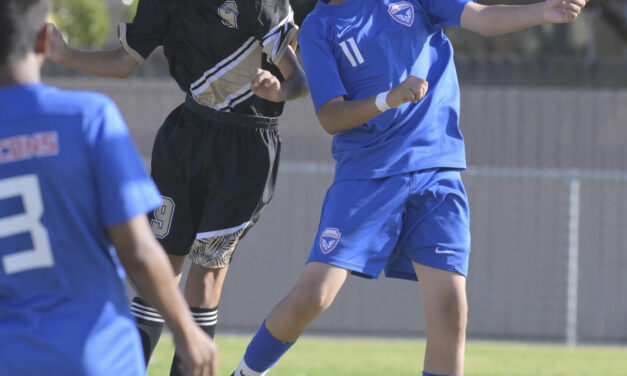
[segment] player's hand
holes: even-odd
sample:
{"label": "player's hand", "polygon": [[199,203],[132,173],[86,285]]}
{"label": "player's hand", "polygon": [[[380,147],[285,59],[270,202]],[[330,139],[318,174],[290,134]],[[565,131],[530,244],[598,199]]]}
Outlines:
{"label": "player's hand", "polygon": [[428,90],[428,82],[425,80],[414,76],[410,76],[391,90],[389,92],[386,100],[388,105],[392,108],[397,108],[407,102],[413,102],[415,103],[422,99],[426,94]]}
{"label": "player's hand", "polygon": [[217,348],[213,340],[196,325],[192,324],[188,334],[183,336],[174,336],[175,345],[180,361],[179,366],[182,373],[188,376],[205,376],[209,375],[213,376],[218,374],[218,355]]}
{"label": "player's hand", "polygon": [[49,42],[49,47],[46,52],[46,57],[51,60],[57,62],[61,60],[63,55],[68,48],[68,47],[61,32],[57,29],[55,25],[51,23],[46,24],[52,29]]}
{"label": "player's hand", "polygon": [[588,0],[546,0],[544,4],[544,15],[546,23],[568,23],[575,20],[587,3]]}
{"label": "player's hand", "polygon": [[286,96],[281,89],[281,84],[278,79],[271,73],[269,71],[257,68],[251,74],[250,88],[254,94],[264,99],[274,102],[283,102],[286,100]]}

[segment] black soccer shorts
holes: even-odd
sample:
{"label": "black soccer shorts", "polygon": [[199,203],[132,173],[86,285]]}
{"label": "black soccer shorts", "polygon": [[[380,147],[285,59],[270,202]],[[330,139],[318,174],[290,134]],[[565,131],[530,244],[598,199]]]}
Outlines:
{"label": "black soccer shorts", "polygon": [[[167,118],[157,134],[152,151],[151,174],[164,199],[163,205],[155,210],[150,217],[153,232],[168,253],[175,255],[187,255],[195,239],[203,239],[207,242],[232,244],[213,244],[220,248],[234,246],[237,242],[257,220],[261,209],[271,201],[277,176],[281,143],[278,132],[278,119],[250,116],[227,112],[220,112],[198,104],[189,96],[185,102],[174,110]],[[220,267],[226,265],[206,265]]]}

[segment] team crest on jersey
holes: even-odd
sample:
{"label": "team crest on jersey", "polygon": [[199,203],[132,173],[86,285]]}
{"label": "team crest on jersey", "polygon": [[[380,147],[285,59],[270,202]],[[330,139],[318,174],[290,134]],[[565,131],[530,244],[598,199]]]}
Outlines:
{"label": "team crest on jersey", "polygon": [[414,20],[414,8],[408,1],[402,1],[390,4],[388,11],[394,20],[408,27],[412,25]]}
{"label": "team crest on jersey", "polygon": [[320,248],[323,253],[327,254],[335,249],[340,240],[341,234],[339,230],[335,228],[325,228],[320,237]]}
{"label": "team crest on jersey", "polygon": [[226,26],[232,28],[237,29],[237,19],[239,12],[237,4],[234,0],[226,0],[218,9],[218,14],[222,19],[222,23]]}

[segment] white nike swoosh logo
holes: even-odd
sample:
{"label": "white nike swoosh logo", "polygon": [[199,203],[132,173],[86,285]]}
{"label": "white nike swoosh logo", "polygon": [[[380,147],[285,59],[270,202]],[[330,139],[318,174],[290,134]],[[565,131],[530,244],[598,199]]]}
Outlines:
{"label": "white nike swoosh logo", "polygon": [[438,245],[438,247],[436,247],[435,252],[437,254],[452,254],[456,252],[452,250],[440,250]]}

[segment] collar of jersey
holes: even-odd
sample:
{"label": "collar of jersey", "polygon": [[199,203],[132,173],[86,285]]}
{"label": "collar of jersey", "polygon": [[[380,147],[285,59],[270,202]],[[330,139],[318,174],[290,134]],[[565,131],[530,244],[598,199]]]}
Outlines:
{"label": "collar of jersey", "polygon": [[318,6],[323,9],[330,11],[335,11],[354,8],[359,7],[362,0],[346,0],[343,2],[339,4],[333,5],[329,5],[328,2],[330,0],[321,0],[318,2]]}

